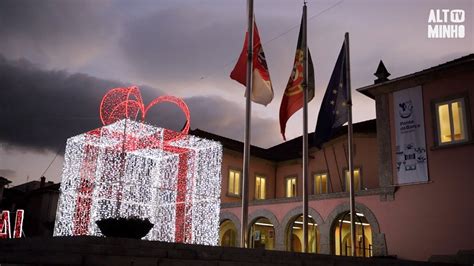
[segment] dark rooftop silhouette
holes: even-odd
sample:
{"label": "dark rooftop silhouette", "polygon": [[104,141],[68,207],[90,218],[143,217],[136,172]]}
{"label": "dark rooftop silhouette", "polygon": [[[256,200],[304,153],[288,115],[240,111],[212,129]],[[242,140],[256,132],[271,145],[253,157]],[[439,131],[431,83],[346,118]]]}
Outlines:
{"label": "dark rooftop silhouette", "polygon": [[382,60],[380,60],[379,64],[375,73],[373,74],[378,78],[373,82],[376,84],[383,82],[388,81],[388,77],[391,75],[386,68]]}
{"label": "dark rooftop silhouette", "polygon": [[453,68],[461,68],[466,69],[470,67],[473,68],[474,66],[474,54],[470,54],[453,60],[416,72],[409,74],[393,79],[378,83],[359,88],[358,87],[357,91],[371,98],[375,98],[370,91],[375,88],[391,84],[405,80],[417,78],[430,74],[441,71],[446,70]]}
{"label": "dark rooftop silhouette", "polygon": [[[272,161],[282,161],[301,158],[302,150],[302,138],[301,136],[266,149],[251,145],[251,155]],[[225,148],[243,153],[243,143],[239,141],[231,139],[198,129],[190,130],[190,134],[196,136],[221,142],[224,147]],[[376,133],[376,120],[374,119],[353,124],[353,129],[354,133],[359,133],[363,134]],[[347,126],[343,126],[339,131],[337,131],[331,139],[334,139],[347,134]],[[314,132],[309,134],[309,146],[313,147],[314,136]]]}

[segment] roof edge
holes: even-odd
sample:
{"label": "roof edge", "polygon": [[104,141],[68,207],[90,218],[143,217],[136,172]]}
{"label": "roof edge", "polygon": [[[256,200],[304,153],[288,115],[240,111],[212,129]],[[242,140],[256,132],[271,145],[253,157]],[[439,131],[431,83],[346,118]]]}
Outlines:
{"label": "roof edge", "polygon": [[448,69],[459,66],[465,64],[474,63],[474,53],[469,54],[444,63],[416,72],[402,76],[380,83],[368,85],[357,89],[356,90],[361,93],[370,98],[375,99],[375,95],[373,92],[375,89],[387,86],[400,81],[416,78],[430,74],[437,71]]}

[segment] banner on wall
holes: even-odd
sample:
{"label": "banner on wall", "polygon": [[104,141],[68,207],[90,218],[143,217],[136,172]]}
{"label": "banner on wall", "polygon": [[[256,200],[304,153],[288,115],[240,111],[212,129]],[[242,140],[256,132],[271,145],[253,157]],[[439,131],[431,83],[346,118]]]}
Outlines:
{"label": "banner on wall", "polygon": [[394,124],[396,139],[396,146],[395,153],[397,174],[395,183],[400,184],[423,182],[428,181],[427,161],[425,135],[422,93],[422,88],[420,86],[395,92],[393,93],[394,107]]}

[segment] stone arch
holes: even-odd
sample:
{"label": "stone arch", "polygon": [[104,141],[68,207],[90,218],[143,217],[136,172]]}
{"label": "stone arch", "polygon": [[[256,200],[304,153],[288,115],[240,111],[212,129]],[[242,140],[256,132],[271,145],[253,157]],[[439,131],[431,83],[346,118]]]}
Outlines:
{"label": "stone arch", "polygon": [[248,218],[249,223],[248,224],[247,231],[247,235],[249,234],[250,230],[250,229],[253,224],[257,219],[262,217],[267,219],[270,220],[274,227],[275,233],[274,238],[275,236],[275,250],[283,250],[279,244],[281,240],[280,239],[284,236],[282,232],[281,226],[278,220],[274,214],[270,211],[265,209],[260,209],[251,213]]}
{"label": "stone arch", "polygon": [[233,222],[236,228],[237,232],[236,236],[238,241],[238,243],[240,243],[241,229],[241,223],[239,218],[234,214],[230,212],[224,211],[226,212],[221,212],[220,215],[219,225],[226,220],[229,220]]}
{"label": "stone arch", "polygon": [[[383,256],[387,255],[387,248],[385,238],[385,234],[380,231],[380,226],[373,212],[368,207],[361,203],[356,203],[355,207],[356,211],[362,213],[370,224],[372,232],[373,256]],[[346,202],[340,204],[334,208],[328,216],[324,228],[325,233],[328,237],[327,255],[331,253],[330,243],[330,239],[332,231],[332,226],[339,215],[345,212],[350,210],[350,205]]]}
{"label": "stone arch", "polygon": [[[370,224],[371,224],[372,230],[374,232],[380,233],[380,227],[378,222],[375,216],[371,210],[366,206],[365,205],[360,203],[356,203],[356,211],[364,214],[364,215]],[[337,216],[346,211],[350,211],[350,207],[349,203],[345,202],[340,204],[334,208],[332,212],[328,215],[327,222],[328,224],[332,224],[337,217]]]}
{"label": "stone arch", "polygon": [[[299,206],[294,208],[287,212],[287,213],[282,220],[281,225],[282,232],[281,237],[277,238],[280,242],[276,244],[278,245],[277,246],[281,247],[281,250],[287,250],[285,242],[286,242],[287,232],[289,225],[290,227],[290,222],[297,217],[297,216],[302,215],[302,210],[301,206]],[[323,225],[324,221],[321,215],[314,209],[309,207],[308,212],[312,217],[318,225],[318,227],[322,225]],[[320,231],[320,241],[322,241],[322,236]],[[321,247],[321,242],[320,245]]]}

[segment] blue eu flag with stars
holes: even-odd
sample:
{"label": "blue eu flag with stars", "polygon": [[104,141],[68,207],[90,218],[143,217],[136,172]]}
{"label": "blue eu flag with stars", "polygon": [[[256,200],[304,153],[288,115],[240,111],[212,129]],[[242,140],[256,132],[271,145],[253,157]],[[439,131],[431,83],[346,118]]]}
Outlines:
{"label": "blue eu flag with stars", "polygon": [[344,43],[339,54],[335,67],[333,71],[319,111],[315,133],[314,145],[320,149],[324,143],[331,139],[331,138],[339,129],[344,123],[348,122],[347,99],[348,99],[347,92],[346,68],[347,58],[346,51]]}

